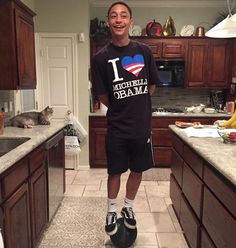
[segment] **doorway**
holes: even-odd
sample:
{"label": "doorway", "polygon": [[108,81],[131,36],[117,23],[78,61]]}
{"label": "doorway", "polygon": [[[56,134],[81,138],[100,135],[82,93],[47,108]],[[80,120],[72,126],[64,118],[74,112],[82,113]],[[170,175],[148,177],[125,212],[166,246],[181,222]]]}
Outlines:
{"label": "doorway", "polygon": [[[73,113],[77,113],[77,108],[78,104],[76,99],[77,85],[77,34],[55,33],[37,33],[35,38],[36,42],[36,57],[37,79],[37,88],[36,92],[38,101],[38,108],[41,110],[48,106],[52,107],[54,112],[52,119],[55,121],[63,121],[69,111]],[[66,168],[71,169],[77,169],[78,156],[70,156],[66,158]]]}

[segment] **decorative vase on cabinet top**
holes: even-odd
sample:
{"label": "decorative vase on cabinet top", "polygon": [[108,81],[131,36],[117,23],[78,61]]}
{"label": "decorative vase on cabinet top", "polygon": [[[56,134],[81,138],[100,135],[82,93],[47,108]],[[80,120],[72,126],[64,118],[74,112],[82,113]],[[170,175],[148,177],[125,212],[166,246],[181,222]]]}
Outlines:
{"label": "decorative vase on cabinet top", "polygon": [[169,17],[166,21],[166,22],[163,27],[163,36],[175,36],[176,32],[176,30],[173,19],[172,19],[170,15]]}

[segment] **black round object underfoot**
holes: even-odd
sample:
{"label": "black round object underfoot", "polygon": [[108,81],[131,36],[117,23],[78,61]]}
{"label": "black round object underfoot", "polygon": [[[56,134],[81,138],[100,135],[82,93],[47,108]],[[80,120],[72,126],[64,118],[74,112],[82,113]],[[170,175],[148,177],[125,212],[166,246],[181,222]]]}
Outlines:
{"label": "black round object underfoot", "polygon": [[118,218],[117,221],[117,227],[118,229],[115,235],[110,236],[110,238],[113,244],[118,248],[127,248],[131,246],[135,241],[137,237],[137,228],[133,229],[129,229],[125,227],[123,218]]}

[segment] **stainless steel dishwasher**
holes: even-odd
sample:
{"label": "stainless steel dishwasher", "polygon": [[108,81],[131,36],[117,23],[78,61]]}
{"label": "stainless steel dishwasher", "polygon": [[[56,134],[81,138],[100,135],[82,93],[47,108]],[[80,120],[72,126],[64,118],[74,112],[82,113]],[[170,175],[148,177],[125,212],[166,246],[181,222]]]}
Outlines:
{"label": "stainless steel dishwasher", "polygon": [[63,198],[65,190],[65,158],[64,137],[64,133],[62,129],[60,132],[59,132],[46,142],[47,156],[47,162],[48,184],[48,216],[50,222],[52,218],[55,214]]}

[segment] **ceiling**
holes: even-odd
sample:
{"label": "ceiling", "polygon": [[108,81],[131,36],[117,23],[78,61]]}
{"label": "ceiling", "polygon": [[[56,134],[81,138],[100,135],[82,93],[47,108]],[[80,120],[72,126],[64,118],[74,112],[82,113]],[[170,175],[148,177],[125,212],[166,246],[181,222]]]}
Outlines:
{"label": "ceiling", "polygon": [[[126,0],[125,2],[131,6],[132,7],[182,7],[180,8],[187,7],[203,7],[201,8],[210,7],[227,7],[227,0]],[[113,0],[90,0],[90,4],[95,7],[108,7],[112,2],[116,2]],[[235,0],[231,0],[232,3]]]}

